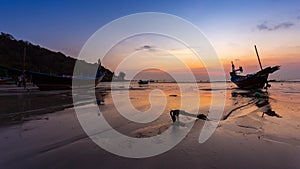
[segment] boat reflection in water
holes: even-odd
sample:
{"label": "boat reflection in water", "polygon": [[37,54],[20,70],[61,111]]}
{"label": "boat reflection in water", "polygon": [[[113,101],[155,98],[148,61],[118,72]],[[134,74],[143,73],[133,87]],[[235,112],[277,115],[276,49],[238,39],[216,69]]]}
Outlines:
{"label": "boat reflection in water", "polygon": [[272,116],[280,118],[282,117],[274,111],[271,106],[269,100],[269,94],[267,91],[257,90],[233,90],[231,94],[233,98],[241,97],[241,99],[246,98],[252,98],[250,102],[249,100],[249,104],[244,105],[238,108],[241,108],[248,105],[253,104],[259,108],[262,112],[262,116],[263,118],[265,114],[269,116]]}

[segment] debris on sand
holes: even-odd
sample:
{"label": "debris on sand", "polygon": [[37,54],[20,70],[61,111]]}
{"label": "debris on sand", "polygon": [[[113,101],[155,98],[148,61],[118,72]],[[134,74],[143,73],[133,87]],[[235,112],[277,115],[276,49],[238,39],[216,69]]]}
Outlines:
{"label": "debris on sand", "polygon": [[202,114],[198,114],[197,117],[198,119],[207,120],[208,120],[206,115]]}
{"label": "debris on sand", "polygon": [[208,120],[207,116],[203,114],[199,114],[197,115],[189,113],[183,110],[178,110],[178,109],[176,110],[171,110],[170,113],[171,118],[173,122],[177,122],[175,121],[179,118],[179,114],[192,117],[204,120]]}

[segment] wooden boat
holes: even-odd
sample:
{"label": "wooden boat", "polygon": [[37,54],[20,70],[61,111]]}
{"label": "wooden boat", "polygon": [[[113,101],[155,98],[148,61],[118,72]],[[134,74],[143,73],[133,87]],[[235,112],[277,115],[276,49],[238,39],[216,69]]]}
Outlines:
{"label": "wooden boat", "polygon": [[150,82],[147,80],[140,80],[137,82],[141,85],[142,84],[148,84]]}
{"label": "wooden boat", "polygon": [[18,69],[5,67],[0,65],[0,70],[1,70],[5,71],[8,75],[16,78],[16,80],[18,76],[25,75],[29,79],[31,79],[31,82],[35,85],[41,90],[45,91],[46,90],[68,90],[73,88],[72,84],[73,80],[75,80],[77,85],[78,84],[81,86],[75,86],[78,87],[95,87],[102,79],[105,75],[105,74],[100,71],[101,65],[99,66],[95,77],[89,76],[85,76],[77,77],[62,75],[55,75],[37,72],[33,71],[25,70],[23,71]]}
{"label": "wooden boat", "polygon": [[268,82],[268,75],[280,69],[280,66],[269,67],[263,68],[262,67],[259,56],[257,50],[256,45],[255,48],[257,56],[261,70],[255,73],[252,74],[242,75],[237,74],[243,72],[243,68],[241,67],[238,68],[240,69],[235,69],[235,66],[232,61],[232,72],[230,72],[231,80],[234,83],[240,88],[243,89],[259,89],[266,88],[266,89],[272,85],[269,85]]}
{"label": "wooden boat", "polygon": [[35,85],[39,87],[39,89],[44,91],[47,90],[68,90],[72,89],[72,81],[75,80],[78,82],[76,83],[81,85],[75,87],[95,87],[102,79],[105,75],[105,73],[97,73],[96,77],[85,76],[81,77],[63,76],[52,75],[48,74],[30,71],[26,71],[25,73],[31,76],[31,80]]}
{"label": "wooden boat", "polygon": [[[268,75],[278,70],[279,68],[279,66],[275,66],[273,67],[268,67],[261,70],[255,73],[251,74],[243,75],[238,75],[236,72],[238,71],[233,69],[232,73],[231,71],[230,73],[231,77],[231,81],[236,84],[239,88],[246,89],[260,89],[264,88],[266,84],[268,85],[265,87],[271,87],[267,84],[268,80]],[[234,69],[234,65],[232,62],[232,66]]]}

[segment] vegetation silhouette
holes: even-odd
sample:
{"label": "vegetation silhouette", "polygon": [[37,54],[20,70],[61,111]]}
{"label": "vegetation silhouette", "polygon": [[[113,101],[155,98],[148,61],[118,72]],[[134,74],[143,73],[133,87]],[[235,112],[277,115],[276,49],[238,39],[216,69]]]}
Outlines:
{"label": "vegetation silhouette", "polygon": [[[76,61],[79,63],[83,71],[90,70],[91,66],[98,66],[98,63],[91,64],[83,60],[78,60],[69,56],[67,56],[60,52],[55,52],[45,48],[41,47],[38,45],[34,45],[27,41],[20,40],[16,40],[12,35],[1,32],[0,39],[0,65],[10,68],[22,70],[24,69],[27,70],[39,72],[50,74],[61,75],[73,75],[73,71]],[[105,76],[101,81],[111,81],[114,73],[102,66],[100,71],[105,72]],[[26,53],[25,64],[23,60],[24,56],[24,49],[26,49]]]}

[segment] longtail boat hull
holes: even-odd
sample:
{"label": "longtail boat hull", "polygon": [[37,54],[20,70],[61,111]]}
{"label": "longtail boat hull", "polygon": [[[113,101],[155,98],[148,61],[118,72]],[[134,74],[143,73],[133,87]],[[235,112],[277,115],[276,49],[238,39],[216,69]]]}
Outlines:
{"label": "longtail boat hull", "polygon": [[31,78],[32,82],[37,86],[38,86],[40,90],[44,91],[53,90],[69,90],[73,88],[72,81],[75,80],[76,80],[77,84],[81,84],[80,85],[75,87],[95,87],[101,81],[104,76],[104,74],[101,75],[95,78],[88,78],[90,79],[84,78],[75,78],[75,79],[71,77],[58,76],[41,73],[28,71],[29,72],[25,72],[31,76]]}
{"label": "longtail boat hull", "polygon": [[269,74],[270,74],[278,70],[279,70],[280,66],[275,66],[273,67],[268,67],[261,70],[256,73],[252,74],[242,75],[237,75],[235,71],[230,72],[231,77],[231,81],[236,84],[238,88],[245,89],[261,89],[265,87],[268,81],[268,78]]}

